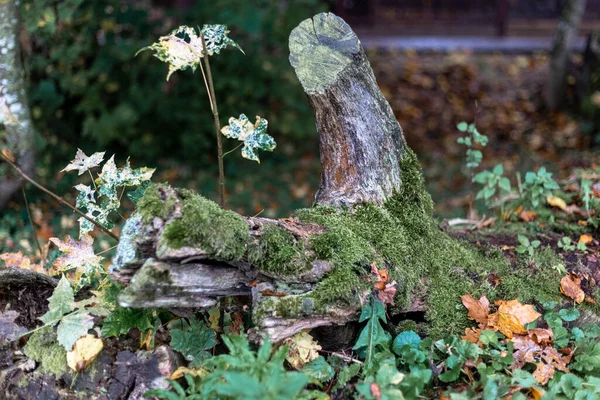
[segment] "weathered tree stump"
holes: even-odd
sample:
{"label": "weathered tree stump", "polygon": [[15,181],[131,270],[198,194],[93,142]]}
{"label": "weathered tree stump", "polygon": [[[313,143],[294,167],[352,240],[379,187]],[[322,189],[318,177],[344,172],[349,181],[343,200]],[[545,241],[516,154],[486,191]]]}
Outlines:
{"label": "weathered tree stump", "polygon": [[[501,254],[491,253],[451,238],[439,229],[432,216],[433,204],[426,190],[417,158],[405,142],[399,125],[378,87],[359,40],[343,20],[330,13],[323,13],[302,22],[290,35],[291,62],[315,112],[321,152],[322,176],[314,207],[297,211],[291,218],[275,220],[245,217],[220,208],[214,203],[188,190],[159,185],[151,186],[139,201],[137,213],[126,222],[111,270],[113,277],[127,285],[118,301],[125,307],[208,307],[224,296],[251,296],[255,338],[268,336],[276,342],[305,329],[330,325],[338,325],[357,320],[362,303],[373,291],[376,278],[371,271],[372,265],[387,270],[397,285],[394,308],[387,309],[391,317],[418,313],[431,323],[429,332],[432,336],[459,331],[468,325],[466,314],[457,312],[456,306],[464,293],[507,296],[559,298],[558,286],[548,285],[548,269],[531,272],[531,268],[513,265]],[[511,277],[492,286],[487,282],[490,273]],[[527,293],[521,290],[520,279],[529,280]]]}

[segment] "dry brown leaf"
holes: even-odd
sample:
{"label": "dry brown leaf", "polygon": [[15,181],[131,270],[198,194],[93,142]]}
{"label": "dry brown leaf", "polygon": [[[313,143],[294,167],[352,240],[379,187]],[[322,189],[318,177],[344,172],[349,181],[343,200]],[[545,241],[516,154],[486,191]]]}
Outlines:
{"label": "dry brown leaf", "polygon": [[544,385],[553,377],[555,372],[555,368],[550,365],[546,364],[540,361],[537,365],[536,369],[533,374],[534,378],[542,385]]}
{"label": "dry brown leaf", "polygon": [[73,370],[77,372],[81,372],[93,361],[103,348],[103,343],[101,338],[97,338],[93,335],[88,334],[78,339],[75,343],[72,350],[67,353],[66,357],[68,366]]}
{"label": "dry brown leaf", "polygon": [[502,313],[514,315],[523,326],[536,320],[542,315],[536,311],[532,305],[523,305],[517,300],[503,301],[501,300],[494,303],[499,306],[497,313]]}
{"label": "dry brown leaf", "polygon": [[171,380],[176,380],[183,377],[184,375],[188,374],[193,376],[200,377],[206,376],[206,375],[210,372],[205,369],[201,368],[195,369],[185,367],[181,366],[183,367],[178,367],[172,374],[170,377]]}
{"label": "dry brown leaf", "polygon": [[528,335],[533,339],[535,343],[546,346],[551,344],[553,340],[553,332],[549,329],[536,328],[528,331]]}
{"label": "dry brown leaf", "polygon": [[536,357],[541,356],[542,348],[537,344],[528,336],[516,336],[511,339],[514,345],[514,350],[513,357],[515,361],[512,368],[520,368],[527,363],[536,363]]}
{"label": "dry brown leaf", "polygon": [[562,198],[554,196],[547,196],[546,200],[548,204],[554,207],[560,208],[561,210],[565,211],[567,210],[567,206],[566,202]]}
{"label": "dry brown leaf", "polygon": [[490,305],[489,301],[486,296],[481,296],[478,301],[469,294],[461,296],[462,303],[468,310],[468,315],[470,319],[474,320],[479,323],[485,325],[488,321],[488,315],[490,311]]}
{"label": "dry brown leaf", "polygon": [[530,389],[530,393],[534,400],[541,400],[544,395],[545,395],[545,391],[544,391],[540,388],[534,386]]}
{"label": "dry brown leaf", "polygon": [[560,291],[565,295],[576,301],[579,305],[586,297],[584,292],[581,288],[581,278],[574,274],[569,274],[561,279],[560,286]]}
{"label": "dry brown leaf", "polygon": [[394,297],[397,291],[396,285],[396,281],[393,281],[393,282],[385,284],[385,288],[382,290],[377,291],[376,297],[384,304],[387,304],[394,305]]}
{"label": "dry brown leaf", "polygon": [[16,160],[13,154],[10,150],[6,148],[2,148],[1,153],[7,160],[14,163]]}
{"label": "dry brown leaf", "polygon": [[571,359],[571,354],[563,356],[553,347],[549,346],[544,349],[542,355],[542,359],[549,365],[553,366],[554,368],[566,373],[571,373],[567,367]]}

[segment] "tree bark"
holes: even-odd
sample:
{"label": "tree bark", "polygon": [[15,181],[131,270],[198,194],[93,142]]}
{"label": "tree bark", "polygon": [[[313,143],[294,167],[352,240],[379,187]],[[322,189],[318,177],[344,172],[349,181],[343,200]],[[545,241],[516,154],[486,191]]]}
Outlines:
{"label": "tree bark", "polygon": [[317,130],[319,134],[322,172],[321,183],[315,197],[315,203],[323,205],[350,205],[366,202],[381,204],[401,187],[400,164],[404,143],[403,134],[390,106],[379,89],[363,48],[354,32],[342,19],[330,13],[322,13],[300,23],[291,33],[289,42],[290,48],[290,61],[308,97],[315,114]]}
{"label": "tree bark", "polygon": [[[13,1],[0,1],[0,132],[2,145],[6,145],[16,158],[16,162],[27,174],[32,175],[35,166],[34,141],[35,143],[34,130],[26,95],[26,89],[19,48],[18,31],[19,12],[17,2]],[[0,172],[0,210],[4,208],[10,199],[21,185],[19,176],[13,175],[13,171],[9,169]]]}
{"label": "tree bark", "polygon": [[576,39],[579,26],[581,22],[586,5],[586,0],[568,0],[565,4],[555,35],[550,60],[550,69],[547,101],[548,105],[551,110],[557,110],[563,102],[565,96],[568,61],[569,53]]}

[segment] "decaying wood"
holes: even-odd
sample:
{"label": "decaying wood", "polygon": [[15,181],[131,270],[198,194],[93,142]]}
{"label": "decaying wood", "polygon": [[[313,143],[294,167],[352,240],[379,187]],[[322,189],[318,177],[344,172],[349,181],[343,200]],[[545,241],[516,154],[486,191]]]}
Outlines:
{"label": "decaying wood", "polygon": [[[344,21],[331,13],[323,13],[302,22],[290,35],[290,60],[314,110],[320,141],[322,172],[321,184],[316,197],[317,204],[344,208],[366,202],[381,205],[402,188],[401,159],[405,151],[402,131],[389,105],[382,95],[358,38]],[[219,296],[252,296],[255,329],[252,335],[256,340],[268,335],[271,340],[279,341],[300,331],[316,327],[345,324],[358,319],[361,306],[358,292],[356,304],[321,304],[318,313],[310,295],[322,279],[335,268],[330,261],[317,259],[312,252],[301,259],[311,260],[309,267],[302,263],[302,272],[283,275],[250,263],[246,257],[235,262],[211,259],[210,252],[194,247],[170,248],[161,234],[171,221],[180,217],[183,207],[177,199],[168,218],[156,218],[150,223],[143,224],[140,218],[129,220],[123,230],[111,276],[127,285],[120,298],[120,305],[130,307],[206,307],[214,305]],[[251,239],[258,243],[266,227],[274,226],[290,234],[295,242],[295,248],[310,252],[310,238],[328,231],[326,227],[287,219],[244,217]],[[277,307],[298,303],[302,311],[297,315],[282,315]],[[406,311],[422,311],[424,294],[415,294],[415,301]],[[162,199],[178,198],[170,187],[160,194]],[[208,225],[200,229],[215,229]]]}
{"label": "decaying wood", "polygon": [[403,134],[390,106],[379,89],[372,70],[357,36],[343,20],[331,13],[322,13],[302,22],[290,35],[290,60],[314,110],[320,141],[320,153],[322,170],[321,183],[315,197],[317,204],[348,205],[365,202],[383,203],[395,190],[400,188],[401,180],[399,163],[404,145]]}

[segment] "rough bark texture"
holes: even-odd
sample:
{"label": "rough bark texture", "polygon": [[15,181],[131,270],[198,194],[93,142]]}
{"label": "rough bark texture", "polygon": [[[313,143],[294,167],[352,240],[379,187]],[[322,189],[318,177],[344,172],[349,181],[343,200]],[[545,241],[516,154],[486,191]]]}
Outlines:
{"label": "rough bark texture", "polygon": [[[34,132],[29,108],[26,99],[24,75],[20,55],[18,37],[18,1],[0,1],[0,139],[0,144],[6,144],[8,148],[16,157],[17,164],[28,174],[32,174],[34,167]],[[21,183],[18,176],[12,175],[12,171],[0,169],[0,210],[4,208],[12,196],[19,188]]]}
{"label": "rough bark texture", "polygon": [[547,102],[550,109],[555,110],[559,108],[563,101],[565,96],[569,52],[577,36],[578,29],[585,10],[586,0],[567,0],[564,6],[563,12],[556,31],[550,61],[550,72],[548,90]]}
{"label": "rough bark texture", "polygon": [[401,129],[390,106],[381,93],[361,44],[354,32],[342,19],[330,13],[322,13],[300,23],[290,34],[290,61],[308,97],[316,118],[316,125],[320,140],[320,153],[322,170],[321,183],[315,197],[316,204],[349,205],[366,202],[384,203],[401,185],[399,162],[402,155],[404,140]]}

